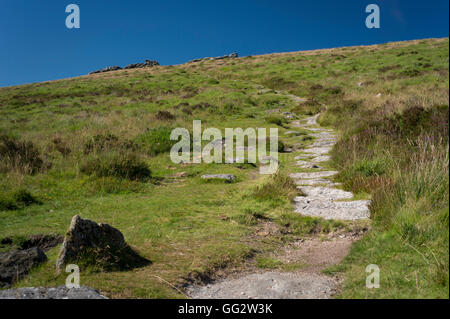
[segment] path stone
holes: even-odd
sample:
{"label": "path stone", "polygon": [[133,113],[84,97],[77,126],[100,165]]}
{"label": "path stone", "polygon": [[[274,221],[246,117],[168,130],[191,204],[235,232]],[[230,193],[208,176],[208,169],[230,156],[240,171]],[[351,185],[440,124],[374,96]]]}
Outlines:
{"label": "path stone", "polygon": [[328,139],[335,140],[336,142],[337,138],[336,135],[330,131],[322,131],[324,132],[314,133],[313,133],[308,134],[318,139]]}
{"label": "path stone", "polygon": [[322,199],[299,196],[294,199],[295,211],[303,215],[309,216],[320,217],[327,219],[355,220],[360,219],[366,219],[370,217],[370,212],[368,207],[370,203],[370,200],[347,201],[334,201],[330,199]]}
{"label": "path stone", "polygon": [[322,155],[328,154],[331,151],[332,147],[333,146],[327,146],[323,147],[314,147],[303,150],[304,153],[307,153],[317,155],[317,156]]}
{"label": "path stone", "polygon": [[301,127],[308,130],[318,132],[332,132],[332,130],[331,129],[327,129],[314,127],[315,128],[311,127],[306,127],[301,125],[299,126],[295,126],[297,127]]}
{"label": "path stone", "polygon": [[297,165],[303,168],[314,169],[323,169],[323,168],[314,163],[309,162],[301,160],[299,161],[297,161],[296,164]]}
{"label": "path stone", "polygon": [[[335,140],[327,139],[317,139],[319,140],[314,141],[310,148],[306,148],[308,149],[318,147],[331,147],[335,145],[336,144]],[[331,150],[331,149],[332,148],[328,149]]]}
{"label": "path stone", "polygon": [[320,155],[322,156],[318,156],[311,159],[311,161],[316,163],[325,162],[329,161],[331,158],[331,156],[327,155]]}
{"label": "path stone", "polygon": [[320,178],[333,176],[339,173],[336,171],[319,171],[321,172],[303,173],[293,173],[289,175],[291,178],[296,179],[315,179]]}
{"label": "path stone", "polygon": [[349,192],[339,189],[328,187],[322,187],[302,186],[304,187],[299,187],[303,194],[304,194],[309,197],[321,199],[330,199],[334,200],[345,199],[349,199],[353,198],[353,193]]}
{"label": "path stone", "polygon": [[321,185],[325,184],[329,186],[335,186],[340,184],[338,183],[334,183],[331,181],[327,179],[320,178],[317,178],[313,179],[294,179],[294,183],[297,185],[301,185],[301,186],[305,185],[312,186]]}

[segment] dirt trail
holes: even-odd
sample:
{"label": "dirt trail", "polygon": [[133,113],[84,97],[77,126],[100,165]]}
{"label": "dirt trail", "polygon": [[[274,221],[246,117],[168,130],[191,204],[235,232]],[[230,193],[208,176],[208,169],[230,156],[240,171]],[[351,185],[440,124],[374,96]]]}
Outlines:
{"label": "dirt trail", "polygon": [[[284,262],[302,264],[301,270],[291,272],[258,270],[243,274],[237,274],[204,286],[191,286],[186,289],[189,297],[196,298],[264,299],[317,299],[332,298],[339,286],[339,280],[321,273],[324,268],[338,263],[347,255],[353,241],[360,237],[361,233],[343,233],[339,234],[331,234],[326,238],[315,238],[294,242],[282,251],[277,253],[276,258]],[[339,173],[335,171],[326,171],[317,164],[330,160],[329,153],[338,139],[332,130],[322,128],[317,124],[318,114],[303,121],[293,121],[290,126],[309,130],[315,139],[313,144],[304,150],[296,158],[298,167],[309,169],[309,172],[294,173],[290,175],[305,196],[299,196],[294,199],[294,210],[300,214],[328,219],[352,220],[369,218],[369,200],[352,200],[353,193],[336,188],[339,184],[327,179]]]}

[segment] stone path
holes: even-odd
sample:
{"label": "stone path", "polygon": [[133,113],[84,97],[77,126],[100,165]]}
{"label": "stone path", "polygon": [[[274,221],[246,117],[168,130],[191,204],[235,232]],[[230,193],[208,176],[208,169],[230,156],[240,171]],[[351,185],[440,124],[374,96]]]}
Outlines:
{"label": "stone path", "polygon": [[338,174],[338,171],[327,171],[320,167],[317,163],[321,163],[330,159],[329,153],[333,147],[337,140],[334,131],[318,127],[317,121],[319,114],[306,119],[305,124],[301,124],[298,120],[294,124],[298,127],[312,131],[311,136],[315,137],[314,143],[310,146],[302,151],[306,155],[301,155],[297,157],[299,166],[303,168],[311,168],[313,172],[303,172],[290,174],[299,188],[306,196],[299,196],[294,199],[295,207],[295,211],[303,215],[319,217],[326,219],[338,219],[347,220],[366,219],[370,217],[369,207],[370,201],[366,200],[342,201],[352,199],[354,194],[346,192],[334,187],[339,185],[326,178]]}
{"label": "stone path", "polygon": [[[359,238],[361,234],[330,236],[325,240],[314,238],[296,241],[276,256],[283,261],[305,263],[305,267],[297,271],[286,272],[253,270],[244,274],[237,274],[209,284],[204,286],[190,286],[185,289],[187,293],[191,298],[236,299],[321,299],[332,298],[339,285],[337,279],[320,273],[324,268],[338,263],[347,255],[353,241]],[[329,179],[339,172],[324,169],[317,163],[324,163],[330,160],[329,154],[337,139],[333,130],[318,127],[317,121],[319,114],[302,121],[298,120],[291,122],[291,128],[301,128],[311,131],[310,136],[315,138],[313,144],[300,151],[304,154],[296,156],[297,165],[308,172],[298,172],[290,175],[305,196],[297,196],[294,200],[294,208],[297,213],[308,216],[320,217],[326,219],[352,220],[369,218],[369,200],[351,200],[354,194],[337,188],[340,184]]]}

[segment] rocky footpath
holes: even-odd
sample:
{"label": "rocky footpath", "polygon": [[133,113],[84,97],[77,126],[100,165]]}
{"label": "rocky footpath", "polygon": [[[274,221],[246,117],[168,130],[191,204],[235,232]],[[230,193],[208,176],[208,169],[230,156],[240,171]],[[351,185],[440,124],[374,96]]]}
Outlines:
{"label": "rocky footpath", "polygon": [[[339,279],[322,274],[322,270],[332,265],[337,264],[347,255],[353,241],[358,240],[368,228],[363,229],[339,234],[331,233],[325,238],[313,237],[306,239],[300,239],[292,243],[281,252],[276,252],[273,257],[285,263],[303,264],[299,270],[287,272],[279,271],[265,271],[253,268],[204,285],[189,285],[185,288],[188,295],[193,298],[265,299],[323,299],[332,298],[340,284]],[[290,175],[303,195],[294,198],[294,210],[299,214],[327,219],[348,220],[368,219],[370,215],[369,208],[370,200],[353,200],[353,193],[337,188],[338,184],[329,179],[339,172],[324,169],[321,165],[330,160],[330,152],[337,140],[335,133],[331,130],[322,128],[317,124],[318,114],[302,121],[298,120],[291,122],[291,127],[305,129],[310,131],[310,136],[314,138],[314,143],[305,149],[297,150],[301,153],[295,157],[297,164],[301,171]],[[284,94],[300,104],[304,99],[288,94]],[[287,135],[296,136],[296,131],[288,131]]]}
{"label": "rocky footpath", "polygon": [[319,114],[306,119],[304,125],[297,121],[293,124],[297,127],[312,131],[310,135],[315,138],[314,143],[302,151],[303,154],[296,157],[298,166],[314,170],[311,172],[294,173],[290,175],[305,196],[299,196],[294,199],[295,207],[295,211],[303,215],[332,219],[349,220],[366,219],[370,217],[369,204],[370,206],[370,200],[351,200],[354,194],[336,188],[339,184],[333,182],[327,178],[331,177],[339,173],[336,171],[328,171],[317,165],[330,159],[329,154],[337,140],[335,135],[332,130],[325,129],[318,127],[317,122]]}

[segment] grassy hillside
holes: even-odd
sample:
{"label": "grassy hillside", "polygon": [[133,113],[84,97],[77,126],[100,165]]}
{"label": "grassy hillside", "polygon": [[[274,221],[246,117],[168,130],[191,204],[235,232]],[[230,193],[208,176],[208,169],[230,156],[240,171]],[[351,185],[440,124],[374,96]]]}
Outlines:
{"label": "grassy hillside", "polygon": [[[257,167],[247,164],[173,164],[168,155],[172,142],[168,139],[171,129],[177,127],[192,128],[192,119],[201,119],[204,127],[278,127],[282,137],[286,129],[276,116],[284,111],[293,111],[301,118],[321,111],[321,125],[336,127],[341,137],[334,150],[331,166],[341,171],[337,179],[360,197],[371,197],[371,232],[356,245],[342,264],[326,271],[345,275],[346,280],[339,296],[344,298],[423,297],[448,297],[449,252],[448,195],[448,39],[432,39],[362,47],[356,47],[278,54],[105,73],[64,80],[0,89],[0,237],[14,236],[16,242],[28,234],[65,233],[73,215],[108,223],[122,231],[126,239],[139,253],[154,262],[149,266],[129,271],[103,272],[98,264],[82,270],[82,284],[92,286],[112,297],[143,297],[152,298],[183,297],[174,287],[185,281],[213,275],[223,267],[238,267],[244,259],[267,252],[295,238],[358,225],[300,216],[292,212],[291,199],[297,192],[284,176],[293,168],[294,154],[281,153],[281,173],[274,177],[259,175]],[[54,285],[64,283],[64,276],[54,277],[55,248],[49,252],[49,261],[17,286]],[[364,287],[367,264],[379,264],[381,272],[381,289],[368,290]],[[205,183],[199,176],[208,173],[231,173],[237,175],[237,183]],[[260,235],[265,220],[270,220],[281,229],[276,234]],[[306,98],[306,102],[296,103],[282,92]],[[284,145],[294,141],[283,137]]]}

